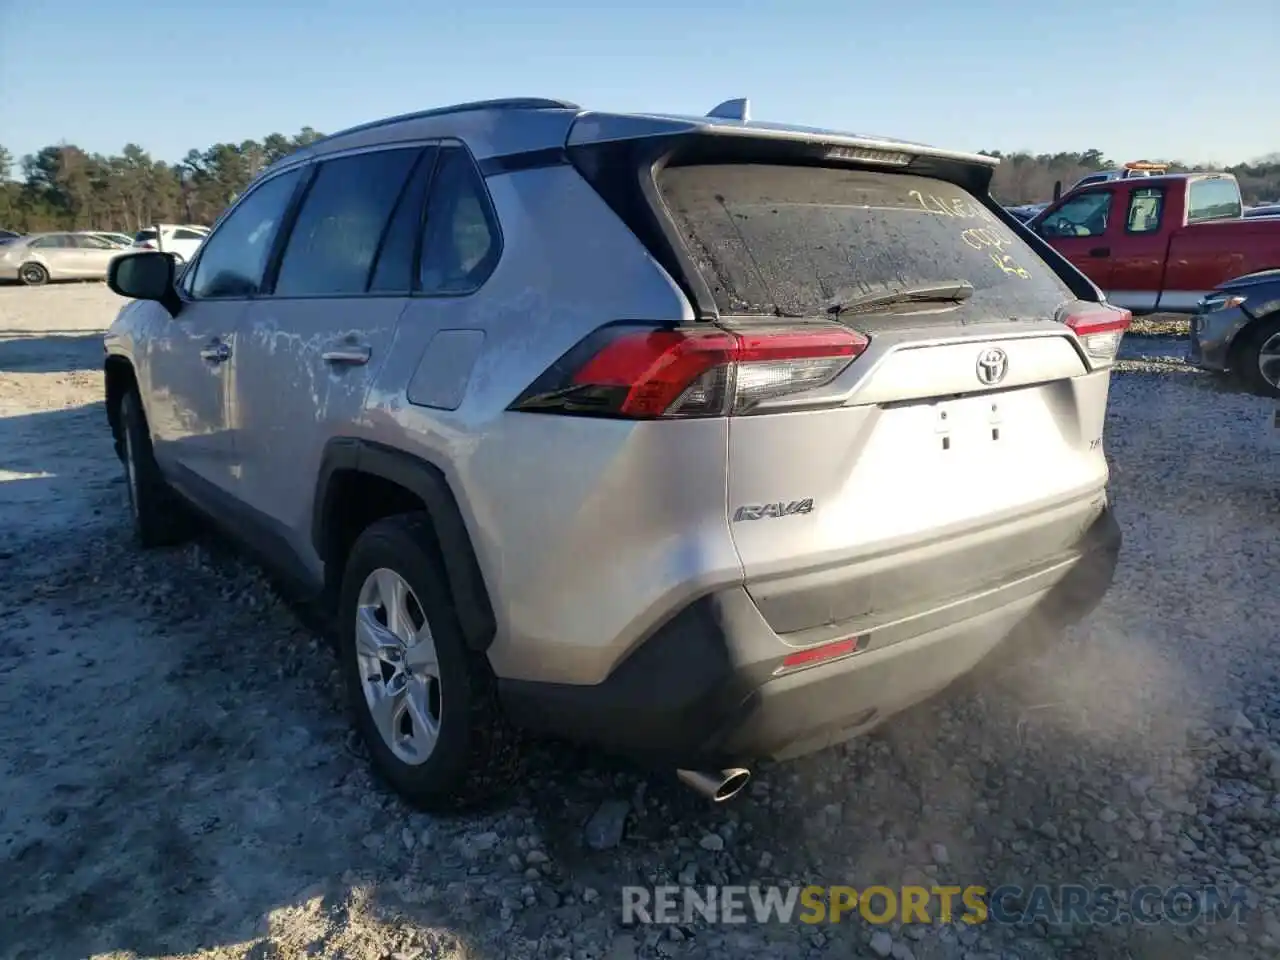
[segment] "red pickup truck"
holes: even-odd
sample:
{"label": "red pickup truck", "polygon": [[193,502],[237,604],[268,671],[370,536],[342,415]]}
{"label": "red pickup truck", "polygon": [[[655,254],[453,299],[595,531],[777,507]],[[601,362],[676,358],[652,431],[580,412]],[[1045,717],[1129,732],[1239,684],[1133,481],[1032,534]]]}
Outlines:
{"label": "red pickup truck", "polygon": [[1070,261],[1106,293],[1108,300],[1137,314],[1157,312],[1194,312],[1200,299],[1223,282],[1242,275],[1280,267],[1280,219],[1245,219],[1238,183],[1229,173],[1190,173],[1117,179],[1075,187],[1025,224]]}

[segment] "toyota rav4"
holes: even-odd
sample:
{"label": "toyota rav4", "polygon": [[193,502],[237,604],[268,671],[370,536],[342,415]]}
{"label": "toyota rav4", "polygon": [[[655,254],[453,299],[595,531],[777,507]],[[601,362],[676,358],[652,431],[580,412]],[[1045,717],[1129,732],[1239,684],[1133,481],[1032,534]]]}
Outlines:
{"label": "toyota rav4", "polygon": [[745,783],[752,760],[796,756],[863,733],[986,661],[1052,635],[1096,606],[1112,580],[1121,536],[1108,504],[1103,432],[1111,367],[1130,316],[988,195],[995,159],[894,140],[754,122],[740,100],[698,117],[596,113],[560,101],[525,99],[469,104],[381,120],[327,137],[266,169],[224,214],[184,271],[164,252],[129,253],[113,264],[110,287],[129,299],[106,336],[106,405],[142,545],[173,544],[203,514],[330,610],[355,718],[376,769],[413,803],[435,810],[488,798],[514,775],[525,732],[566,736],[673,770],[702,793],[724,800]]}

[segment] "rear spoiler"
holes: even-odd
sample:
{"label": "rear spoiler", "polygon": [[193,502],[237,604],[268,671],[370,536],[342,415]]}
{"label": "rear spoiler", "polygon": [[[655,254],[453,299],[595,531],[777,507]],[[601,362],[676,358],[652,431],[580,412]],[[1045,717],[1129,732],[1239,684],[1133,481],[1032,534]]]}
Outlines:
{"label": "rear spoiler", "polygon": [[[742,138],[792,144],[797,147],[822,148],[835,152],[906,155],[910,158],[932,158],[992,169],[999,165],[999,158],[980,154],[939,148],[908,141],[815,128],[749,120],[749,100],[739,99],[724,102],[703,117],[672,114],[625,114],[585,111],[577,115],[569,129],[565,145],[567,149],[615,141],[699,135]],[[836,155],[832,158],[859,161],[855,156],[843,157]]]}

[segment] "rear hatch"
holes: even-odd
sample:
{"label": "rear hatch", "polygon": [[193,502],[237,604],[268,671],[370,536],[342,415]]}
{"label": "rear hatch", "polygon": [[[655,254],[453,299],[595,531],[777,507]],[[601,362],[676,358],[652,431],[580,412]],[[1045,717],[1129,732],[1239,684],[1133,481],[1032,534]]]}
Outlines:
{"label": "rear hatch", "polygon": [[788,391],[790,372],[776,365],[739,380],[739,385],[773,384],[730,420],[728,502],[732,533],[754,596],[774,629],[783,634],[852,620],[869,628],[1066,557],[1100,504],[1108,473],[1101,442],[1111,361],[1127,316],[1078,299],[1049,264],[973,193],[951,182],[894,169],[856,169],[764,163],[702,163],[662,168],[656,179],[662,200],[717,308],[719,326],[746,336],[783,325],[836,324],[859,335],[850,361],[824,382],[812,379]]}

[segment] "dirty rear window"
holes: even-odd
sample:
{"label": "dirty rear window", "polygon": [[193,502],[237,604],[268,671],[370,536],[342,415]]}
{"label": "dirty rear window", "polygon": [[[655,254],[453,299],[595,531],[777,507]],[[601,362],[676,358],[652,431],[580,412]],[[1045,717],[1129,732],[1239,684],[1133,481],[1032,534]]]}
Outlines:
{"label": "dirty rear window", "polygon": [[872,295],[934,282],[964,280],[975,288],[973,296],[948,315],[959,321],[1050,316],[1071,295],[1067,287],[1024,241],[961,187],[933,179],[897,173],[759,164],[715,164],[667,168],[660,173],[659,188],[723,315],[820,316],[834,304],[866,294]]}

